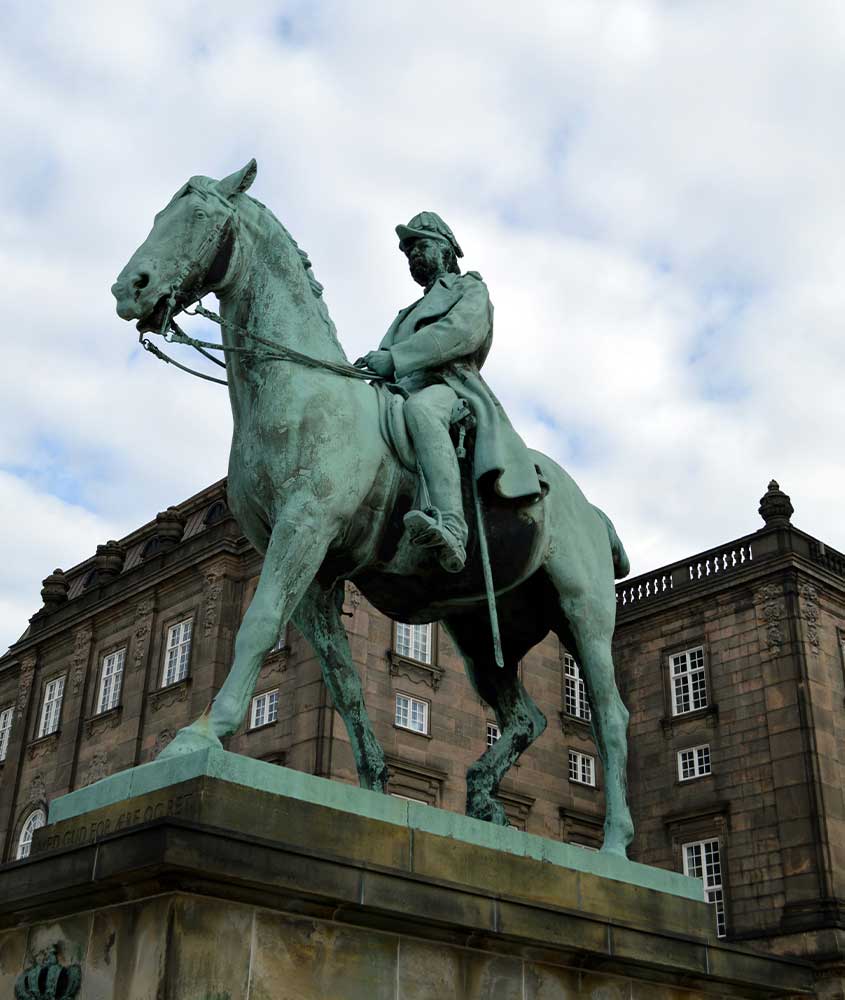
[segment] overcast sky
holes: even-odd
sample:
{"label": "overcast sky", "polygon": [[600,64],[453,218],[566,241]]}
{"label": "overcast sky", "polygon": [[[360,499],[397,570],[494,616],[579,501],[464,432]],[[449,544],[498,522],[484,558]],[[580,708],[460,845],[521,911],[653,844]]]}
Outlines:
{"label": "overcast sky", "polygon": [[496,308],[495,341],[484,372],[526,441],[555,457],[614,520],[637,574],[752,531],[760,525],[756,503],[773,476],[793,498],[796,525],[845,550],[841,519],[845,266],[845,9],[840,0],[599,0],[288,2],[17,2],[5,5],[0,43],[0,265],[3,305],[0,465],[0,648],[15,640],[40,605],[40,580],[56,566],[68,567],[225,474],[231,428],[225,390],[184,377],[141,352],[132,326],[117,319],[109,287],[172,193],[193,173],[222,177],[255,156],[260,166],[252,193],[271,207],[310,255],[349,357],[375,347],[397,310],[416,297],[392,228],[425,208],[445,216],[465,250],[464,266],[483,273]]}

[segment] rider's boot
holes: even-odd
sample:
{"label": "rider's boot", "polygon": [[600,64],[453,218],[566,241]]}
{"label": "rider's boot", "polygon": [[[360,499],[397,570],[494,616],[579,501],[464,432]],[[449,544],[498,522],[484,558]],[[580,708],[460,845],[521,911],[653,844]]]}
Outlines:
{"label": "rider's boot", "polygon": [[466,552],[465,545],[467,533],[466,524],[462,516],[458,519],[454,514],[443,514],[436,506],[424,510],[412,510],[405,515],[404,524],[411,540],[416,546],[436,548],[438,560],[443,568],[450,573],[462,572],[466,562]]}
{"label": "rider's boot", "polygon": [[442,437],[446,440],[437,440],[433,434],[416,443],[417,455],[430,497],[432,506],[424,510],[412,510],[405,515],[404,523],[412,542],[418,546],[436,548],[439,562],[447,572],[458,573],[463,569],[466,561],[466,545],[468,530],[463,514],[460,474],[457,457],[447,429],[443,428]]}

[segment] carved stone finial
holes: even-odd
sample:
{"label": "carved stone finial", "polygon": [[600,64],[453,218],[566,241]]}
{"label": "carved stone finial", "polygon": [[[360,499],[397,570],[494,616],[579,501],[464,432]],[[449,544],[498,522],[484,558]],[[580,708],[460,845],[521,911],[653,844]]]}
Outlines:
{"label": "carved stone finial", "polygon": [[44,579],[41,594],[45,612],[53,611],[67,601],[68,597],[69,583],[62,569],[57,568]]}
{"label": "carved stone finial", "polygon": [[768,527],[785,527],[790,525],[790,519],[794,509],[789,496],[780,490],[778,482],[773,479],[769,483],[767,491],[760,501],[759,513]]}
{"label": "carved stone finial", "polygon": [[122,571],[125,558],[125,551],[115,540],[109,540],[103,545],[97,545],[95,561],[97,582],[106,582],[118,576]]}
{"label": "carved stone finial", "polygon": [[181,541],[184,529],[185,519],[174,506],[169,506],[166,511],[161,512],[156,515],[156,534],[160,543],[160,551],[172,549]]}

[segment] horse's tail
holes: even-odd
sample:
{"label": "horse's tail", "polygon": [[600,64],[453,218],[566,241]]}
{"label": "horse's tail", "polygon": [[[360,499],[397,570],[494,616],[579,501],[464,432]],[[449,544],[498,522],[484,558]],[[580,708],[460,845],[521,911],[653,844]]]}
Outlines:
{"label": "horse's tail", "polygon": [[599,514],[605,525],[607,530],[613,558],[614,574],[616,579],[620,579],[626,577],[630,571],[630,563],[626,552],[609,517],[599,508],[594,506],[594,510]]}

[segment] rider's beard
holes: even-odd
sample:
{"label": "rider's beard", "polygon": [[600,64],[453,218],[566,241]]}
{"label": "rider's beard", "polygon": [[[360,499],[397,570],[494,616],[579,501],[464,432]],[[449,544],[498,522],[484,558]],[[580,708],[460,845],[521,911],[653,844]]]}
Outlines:
{"label": "rider's beard", "polygon": [[432,261],[419,258],[410,263],[411,275],[415,282],[423,286],[428,286],[436,276],[437,272],[436,266]]}

